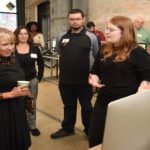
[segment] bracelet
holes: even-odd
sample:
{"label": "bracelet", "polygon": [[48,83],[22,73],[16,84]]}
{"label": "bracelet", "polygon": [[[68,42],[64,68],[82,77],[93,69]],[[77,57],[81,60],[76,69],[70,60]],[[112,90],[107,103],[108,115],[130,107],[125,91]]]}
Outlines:
{"label": "bracelet", "polygon": [[0,100],[4,99],[3,98],[3,94],[1,92],[0,94]]}

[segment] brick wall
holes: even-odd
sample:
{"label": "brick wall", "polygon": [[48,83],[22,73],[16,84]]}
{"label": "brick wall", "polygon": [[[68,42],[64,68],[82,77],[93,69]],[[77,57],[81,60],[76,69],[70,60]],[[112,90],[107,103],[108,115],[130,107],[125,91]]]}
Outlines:
{"label": "brick wall", "polygon": [[[107,0],[88,0],[87,19],[88,20],[93,20],[98,28],[102,30],[103,30],[106,25],[106,24],[110,17],[114,16],[115,15],[124,15],[131,18],[133,21],[135,17],[139,16],[143,16],[145,19],[145,25],[150,31],[150,0]],[[26,0],[26,22],[35,20],[35,22],[37,18],[36,6],[42,2],[47,1],[45,0]],[[61,12],[57,13],[59,14],[62,12],[62,8],[60,5],[60,3],[65,3],[63,4],[67,6],[67,1],[69,0],[50,0],[51,4],[51,8],[54,7],[56,8],[52,8],[56,11],[56,10]],[[65,21],[62,25],[64,29]],[[55,30],[54,28],[54,32],[57,28],[57,25]],[[61,8],[58,7],[60,6]]]}
{"label": "brick wall", "polygon": [[124,15],[131,18],[133,21],[135,17],[140,16],[144,17],[145,19],[145,25],[150,31],[150,0],[113,0],[88,0],[89,3],[88,20],[94,20],[94,23],[95,21],[97,27],[103,30],[103,29],[110,17],[117,15]]}
{"label": "brick wall", "polygon": [[25,0],[25,22],[33,21],[37,21],[37,5],[41,3],[42,2],[47,1],[45,0]]}

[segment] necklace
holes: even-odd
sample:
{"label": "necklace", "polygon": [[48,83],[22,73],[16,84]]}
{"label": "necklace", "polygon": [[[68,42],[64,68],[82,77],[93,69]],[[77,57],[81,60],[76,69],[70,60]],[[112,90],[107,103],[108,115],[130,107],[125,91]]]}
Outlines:
{"label": "necklace", "polygon": [[15,59],[14,56],[10,55],[12,56],[6,57],[4,57],[0,56],[0,64],[5,65],[10,65],[15,63]]}

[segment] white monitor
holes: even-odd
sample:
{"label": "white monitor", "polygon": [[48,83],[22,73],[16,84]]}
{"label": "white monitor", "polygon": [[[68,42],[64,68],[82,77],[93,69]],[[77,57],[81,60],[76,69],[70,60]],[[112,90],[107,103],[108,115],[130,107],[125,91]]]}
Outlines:
{"label": "white monitor", "polygon": [[104,136],[102,147],[102,150],[150,150],[150,90],[146,91],[129,96],[110,103],[108,106],[106,121],[105,127]]}

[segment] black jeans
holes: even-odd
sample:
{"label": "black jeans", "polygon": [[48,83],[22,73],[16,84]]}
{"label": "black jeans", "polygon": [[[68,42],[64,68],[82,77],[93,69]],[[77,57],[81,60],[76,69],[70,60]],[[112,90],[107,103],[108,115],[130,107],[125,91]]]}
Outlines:
{"label": "black jeans", "polygon": [[82,122],[84,126],[84,132],[87,133],[89,133],[88,132],[90,121],[92,111],[92,107],[91,100],[93,95],[92,88],[88,85],[69,85],[59,84],[59,88],[61,96],[64,106],[64,118],[62,124],[62,128],[66,131],[73,131],[76,122],[77,104],[77,99],[79,99],[79,102],[81,106],[81,112]]}
{"label": "black jeans", "polygon": [[102,143],[104,131],[106,117],[107,107],[103,107],[98,103],[100,102],[96,101],[92,115],[91,120],[89,131],[89,136],[88,134],[89,140],[89,146],[90,148]]}

